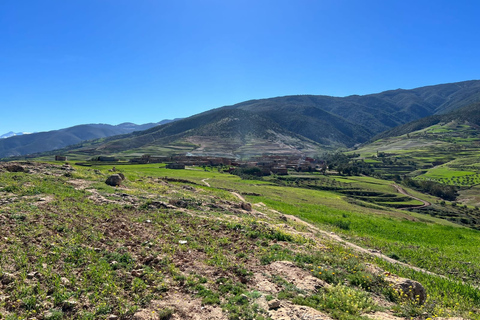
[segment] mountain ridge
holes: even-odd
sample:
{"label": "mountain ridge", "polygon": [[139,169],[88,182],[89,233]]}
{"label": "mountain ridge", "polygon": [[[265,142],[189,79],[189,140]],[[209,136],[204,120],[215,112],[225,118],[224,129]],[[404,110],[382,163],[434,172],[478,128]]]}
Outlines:
{"label": "mountain ridge", "polygon": [[[158,125],[159,123],[150,123],[139,125],[128,122],[116,125],[102,124],[88,124],[78,125],[62,129],[28,134],[11,136],[0,140],[0,158],[5,158],[49,151],[58,149],[73,145],[83,141],[107,137],[115,135],[130,133],[139,130],[144,130]],[[168,123],[176,120],[163,120],[160,123]]]}
{"label": "mountain ridge", "polygon": [[[250,155],[253,149],[248,145],[257,145],[256,153],[273,152],[286,152],[282,148],[290,149],[294,153],[307,151],[313,153],[342,148],[349,148],[366,142],[378,135],[391,129],[426,117],[448,113],[476,102],[480,102],[480,80],[470,80],[461,82],[427,86],[411,89],[399,89],[359,96],[336,97],[321,95],[294,95],[264,99],[249,100],[236,104],[212,109],[174,122],[152,127],[147,130],[108,136],[100,140],[89,142],[88,146],[81,144],[69,148],[81,153],[88,148],[88,154],[121,154],[129,151],[155,153],[164,152],[166,148],[173,152],[198,152],[208,145],[209,153],[215,153],[214,144],[218,145],[222,154],[226,152],[225,148],[232,148],[227,152],[235,156]],[[254,130],[249,134],[240,126]],[[296,149],[294,141],[304,145]],[[238,115],[240,122],[231,121]],[[229,128],[225,123],[230,123],[235,126]]]}
{"label": "mountain ridge", "polygon": [[[240,110],[246,112],[252,120],[255,115],[263,119],[269,119],[264,125],[285,129],[289,136],[303,137],[317,147],[317,153],[327,149],[347,148],[366,142],[380,133],[412,121],[467,105],[472,101],[480,101],[480,81],[474,80],[457,83],[429,86],[408,90],[400,89],[362,96],[335,97],[327,96],[297,95],[245,101],[237,104],[212,109],[165,126],[155,127],[129,135],[108,138],[101,146],[95,147],[98,152],[124,152],[130,149],[141,150],[152,150],[155,145],[164,146],[174,142],[183,143],[194,141],[198,144],[203,136],[205,141],[210,140],[212,136],[225,137],[229,135],[225,127],[217,133],[215,124],[221,120],[228,121],[228,114]],[[245,137],[244,133],[238,137]],[[188,138],[195,135],[195,139]],[[258,153],[265,151],[258,149]],[[239,146],[237,151],[242,151]]]}

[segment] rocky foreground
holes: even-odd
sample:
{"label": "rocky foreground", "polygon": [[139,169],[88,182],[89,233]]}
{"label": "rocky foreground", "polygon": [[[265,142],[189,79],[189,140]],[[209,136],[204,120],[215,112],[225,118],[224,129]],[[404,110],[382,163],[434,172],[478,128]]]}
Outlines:
{"label": "rocky foreground", "polygon": [[332,237],[313,226],[269,208],[262,203],[250,204],[240,194],[205,186],[189,180],[114,172],[105,168],[96,169],[29,162],[0,164],[0,319],[286,319],[424,319],[443,314],[469,316],[465,311],[445,308],[432,301],[424,287],[416,281],[399,277],[377,266],[373,255],[338,242]]}

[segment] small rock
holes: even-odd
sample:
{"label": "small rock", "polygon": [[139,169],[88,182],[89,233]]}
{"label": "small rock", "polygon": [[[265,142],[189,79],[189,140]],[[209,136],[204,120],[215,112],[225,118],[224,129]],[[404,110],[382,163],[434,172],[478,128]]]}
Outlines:
{"label": "small rock", "polygon": [[121,185],[122,180],[123,180],[119,174],[114,174],[110,176],[109,176],[105,182],[108,185],[113,186],[117,186]]}
{"label": "small rock", "polygon": [[77,301],[73,298],[69,298],[69,299],[63,302],[62,306],[62,310],[66,311],[74,309],[77,305]]}
{"label": "small rock", "polygon": [[158,315],[155,311],[145,310],[139,310],[141,311],[137,311],[133,316],[133,320],[156,320],[160,317]]}
{"label": "small rock", "polygon": [[242,202],[241,204],[241,208],[244,210],[248,211],[252,211],[252,205],[250,203]]}
{"label": "small rock", "polygon": [[185,240],[181,240],[180,239],[179,244],[186,244],[189,242]]}
{"label": "small rock", "polygon": [[140,270],[133,270],[131,273],[132,276],[137,277],[141,277],[143,273],[143,269],[138,269]]}
{"label": "small rock", "polygon": [[67,286],[71,284],[70,280],[65,277],[61,277],[60,282],[61,280],[61,283],[65,286]]}
{"label": "small rock", "polygon": [[120,179],[125,180],[126,178],[124,174],[120,172],[117,174],[122,178]]}
{"label": "small rock", "polygon": [[247,295],[243,294],[240,295],[241,302],[248,303],[249,299]]}
{"label": "small rock", "polygon": [[38,273],[39,272],[31,272],[27,274],[27,278],[30,279],[31,279],[35,278]]}
{"label": "small rock", "polygon": [[119,319],[119,317],[115,315],[111,314],[113,315],[110,315],[106,318],[109,320],[115,320]]}
{"label": "small rock", "polygon": [[280,307],[280,300],[276,299],[274,299],[268,302],[268,308],[271,309],[276,309]]}
{"label": "small rock", "polygon": [[15,275],[10,273],[4,272],[0,277],[2,284],[6,285],[11,283],[15,281]]}

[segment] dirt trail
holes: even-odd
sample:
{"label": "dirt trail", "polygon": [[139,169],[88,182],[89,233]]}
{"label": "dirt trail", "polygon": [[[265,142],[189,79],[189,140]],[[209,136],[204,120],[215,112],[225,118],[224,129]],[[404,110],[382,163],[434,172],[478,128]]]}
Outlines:
{"label": "dirt trail", "polygon": [[[309,223],[295,216],[284,214],[275,210],[269,209],[279,214],[283,215],[289,219],[294,221],[298,223],[306,225],[311,232],[319,233],[347,246],[354,249],[359,252],[366,253],[382,259],[392,263],[398,264],[426,274],[447,278],[446,276],[440,275],[418,267],[413,266],[409,264],[401,262],[384,255],[380,252],[373,250],[366,249],[355,244],[347,241],[343,239],[339,236],[332,232],[328,232],[320,229]],[[235,192],[230,192],[244,202],[245,200],[241,195]],[[418,198],[414,198],[424,202],[424,206],[431,204]],[[404,194],[408,195],[404,190],[397,186],[395,186],[402,190]]]}
{"label": "dirt trail", "polygon": [[[283,214],[287,218],[299,223],[303,224],[307,226],[311,232],[316,232],[321,234],[327,237],[353,249],[359,252],[365,253],[382,259],[388,262],[404,266],[417,271],[427,274],[443,278],[448,279],[446,276],[440,275],[429,271],[391,258],[385,255],[378,251],[364,248],[343,239],[339,236],[332,232],[329,232],[319,229],[311,224],[295,216]],[[281,213],[277,211],[280,215]]]}
{"label": "dirt trail", "polygon": [[246,202],[245,198],[243,196],[236,192],[231,192],[231,194],[235,196],[239,199],[244,202]]}
{"label": "dirt trail", "polygon": [[422,199],[419,198],[411,195],[408,193],[401,187],[396,184],[392,184],[392,186],[394,186],[398,192],[413,199],[417,200],[423,203],[423,205],[413,207],[399,208],[397,209],[406,210],[404,209],[417,208],[423,208],[431,205],[431,203]]}
{"label": "dirt trail", "polygon": [[210,179],[211,178],[207,178],[205,179],[200,180],[208,187],[212,187],[211,186],[208,182],[205,181]]}

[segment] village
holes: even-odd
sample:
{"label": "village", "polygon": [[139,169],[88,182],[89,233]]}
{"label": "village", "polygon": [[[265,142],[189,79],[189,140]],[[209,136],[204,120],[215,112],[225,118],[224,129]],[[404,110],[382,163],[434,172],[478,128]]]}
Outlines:
{"label": "village", "polygon": [[[297,155],[285,156],[287,155],[264,155],[251,158],[247,160],[239,160],[234,158],[203,156],[175,155],[173,156],[153,156],[144,154],[140,157],[129,159],[128,164],[143,164],[166,163],[166,168],[171,169],[184,169],[188,166],[205,167],[223,167],[225,171],[231,172],[238,168],[259,168],[258,172],[264,176],[273,174],[278,175],[288,175],[288,170],[293,170],[297,172],[309,172],[320,171],[325,168],[325,162],[322,160],[318,160],[311,157],[300,157]],[[98,156],[90,159],[89,162],[116,163],[120,161],[118,158],[109,156]],[[67,157],[58,155],[54,157],[56,161],[67,161]]]}

